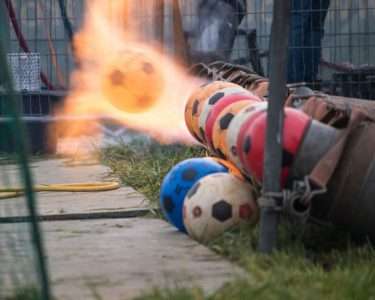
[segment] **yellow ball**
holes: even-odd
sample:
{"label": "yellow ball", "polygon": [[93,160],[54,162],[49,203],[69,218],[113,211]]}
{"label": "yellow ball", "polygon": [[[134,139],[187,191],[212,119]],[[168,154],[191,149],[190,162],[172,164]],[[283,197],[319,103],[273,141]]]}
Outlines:
{"label": "yellow ball", "polygon": [[161,95],[164,88],[164,81],[161,66],[157,65],[149,56],[143,53],[129,51],[125,51],[112,58],[109,63],[104,68],[104,74],[102,84],[102,92],[110,103],[115,107],[124,112],[131,113],[139,113],[144,112],[152,108],[157,102]]}

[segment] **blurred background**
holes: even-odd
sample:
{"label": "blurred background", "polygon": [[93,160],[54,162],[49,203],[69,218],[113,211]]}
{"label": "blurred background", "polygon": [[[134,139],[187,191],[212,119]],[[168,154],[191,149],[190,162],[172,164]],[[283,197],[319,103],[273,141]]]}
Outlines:
{"label": "blurred background", "polygon": [[[245,1],[205,0],[197,1],[185,0],[179,1],[179,11],[176,15],[173,1],[147,0],[139,0],[136,19],[146,39],[153,38],[159,40],[170,53],[181,51],[181,45],[174,47],[174,41],[180,13],[188,63],[205,61],[224,60],[248,66],[267,76],[268,70],[268,54],[273,0],[249,0]],[[307,14],[309,10],[315,11],[317,19],[326,11],[326,16],[321,27],[324,32],[321,48],[322,53],[318,74],[313,80],[320,83],[315,86],[336,94],[364,98],[374,98],[375,33],[370,25],[375,18],[375,2],[368,0],[335,0],[315,2],[329,2],[328,9],[323,8],[327,3],[317,8],[307,6],[309,1],[301,0],[308,3],[306,7],[295,7],[295,12],[301,11],[301,14]],[[80,30],[83,20],[85,5],[85,0],[11,0],[2,2],[3,7],[9,1],[14,9],[14,25],[9,17],[5,23],[10,55],[9,59],[13,68],[17,68],[18,53],[25,52],[25,47],[34,54],[29,56],[30,69],[39,69],[44,72],[46,78],[40,82],[40,89],[66,90],[69,86],[70,75],[75,66],[71,43],[71,34]],[[317,47],[318,45],[307,45],[295,43],[292,48]],[[29,89],[35,89],[39,83],[29,82]],[[222,25],[226,22],[231,23],[233,27],[229,29]],[[20,33],[23,37],[24,43],[20,42]],[[107,5],[111,7],[111,1],[106,1]],[[15,31],[15,23],[20,32]],[[19,79],[26,80],[25,76]],[[4,11],[10,11],[4,7]]]}

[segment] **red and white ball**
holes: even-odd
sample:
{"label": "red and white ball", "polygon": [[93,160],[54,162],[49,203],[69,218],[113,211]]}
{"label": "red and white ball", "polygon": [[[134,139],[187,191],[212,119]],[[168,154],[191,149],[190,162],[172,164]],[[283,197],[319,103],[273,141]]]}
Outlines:
{"label": "red and white ball", "polygon": [[256,103],[261,102],[260,98],[252,94],[243,95],[233,94],[234,95],[229,95],[223,98],[214,105],[211,110],[207,118],[205,125],[205,141],[207,146],[211,152],[215,153],[212,142],[213,138],[213,130],[214,124],[221,112],[228,106],[238,102],[246,100],[250,103]]}
{"label": "red and white ball", "polygon": [[230,87],[218,90],[209,96],[207,101],[206,102],[202,104],[202,108],[201,113],[199,117],[199,133],[202,138],[203,141],[205,141],[205,127],[206,121],[214,105],[227,96],[232,95],[248,95],[252,93],[245,89],[240,86],[236,87]]}
{"label": "red and white ball", "polygon": [[237,148],[237,142],[241,128],[246,122],[256,116],[259,112],[266,111],[268,107],[268,102],[260,102],[262,103],[251,104],[247,107],[242,110],[237,114],[235,116],[229,126],[226,137],[226,147],[227,147],[226,151],[228,159],[235,165],[243,172],[246,171],[240,160],[239,152]]}
{"label": "red and white ball", "polygon": [[217,91],[226,88],[244,89],[238,85],[230,82],[220,81],[214,81],[203,85],[196,89],[190,96],[185,106],[185,122],[187,127],[190,132],[199,142],[203,142],[202,138],[199,131],[199,118],[202,112],[202,108],[203,104],[207,101],[209,97]]}
{"label": "red and white ball", "polygon": [[[256,118],[249,126],[244,129],[243,138],[237,145],[242,155],[240,156],[241,162],[245,167],[247,174],[251,174],[260,184],[263,179],[265,142],[266,138],[267,118],[267,113],[264,112],[259,115]],[[303,141],[305,134],[311,123],[312,119],[304,113],[295,109],[290,108],[286,108],[285,113],[283,133],[282,144],[282,172],[280,180],[282,186],[284,187],[287,182],[295,157]]]}

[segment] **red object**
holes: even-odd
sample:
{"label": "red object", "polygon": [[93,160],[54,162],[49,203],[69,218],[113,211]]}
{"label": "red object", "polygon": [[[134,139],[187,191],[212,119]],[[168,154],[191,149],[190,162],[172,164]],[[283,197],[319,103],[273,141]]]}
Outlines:
{"label": "red object", "polygon": [[[30,51],[26,41],[18,24],[17,21],[16,15],[11,0],[5,0],[5,4],[7,8],[8,14],[10,19],[19,43],[21,48],[26,52],[29,53]],[[49,81],[46,76],[42,71],[40,75],[42,82],[46,85],[48,89],[53,90],[55,90],[53,86]]]}
{"label": "red object", "polygon": [[239,216],[241,219],[248,220],[253,216],[253,211],[250,205],[248,204],[244,204],[239,207]]}
{"label": "red object", "polygon": [[215,121],[219,115],[227,106],[240,101],[247,100],[257,102],[263,102],[260,98],[255,95],[248,93],[250,94],[233,94],[226,96],[222,98],[216,103],[213,106],[210,112],[206,121],[205,128],[205,137],[207,144],[207,146],[211,149],[213,149],[212,141],[213,129]]}
{"label": "red object", "polygon": [[[263,177],[264,153],[266,135],[267,121],[267,113],[263,112],[256,117],[245,129],[244,136],[239,149],[242,154],[241,162],[245,167],[246,171],[258,181],[262,183]],[[285,115],[283,133],[283,152],[282,167],[281,184],[283,188],[287,181],[290,169],[291,168],[298,150],[301,144],[312,119],[304,113],[295,109],[289,108],[285,108]]]}
{"label": "red object", "polygon": [[249,126],[253,123],[256,118],[262,114],[266,114],[268,108],[269,107],[264,105],[260,105],[258,106],[254,106],[253,111],[248,117],[246,121],[243,122],[239,131],[238,135],[236,139],[236,147],[239,158],[242,165],[242,169],[245,170],[245,164],[242,162],[245,160],[244,156],[244,151],[242,151],[242,147],[244,140],[245,135]]}

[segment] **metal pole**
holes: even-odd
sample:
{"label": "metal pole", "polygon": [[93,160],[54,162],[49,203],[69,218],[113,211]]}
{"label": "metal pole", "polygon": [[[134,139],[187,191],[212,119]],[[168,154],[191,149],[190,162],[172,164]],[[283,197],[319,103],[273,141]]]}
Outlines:
{"label": "metal pole", "polygon": [[284,115],[283,108],[285,99],[287,95],[286,84],[287,62],[288,40],[290,23],[290,0],[274,0],[273,17],[273,21],[271,30],[270,53],[270,79],[269,102],[267,121],[266,143],[264,165],[264,175],[263,186],[264,200],[260,204],[261,211],[259,245],[258,243],[259,251],[263,253],[270,253],[275,249],[277,240],[277,228],[279,220],[279,213],[276,209],[276,204],[275,199],[269,197],[269,192],[281,192],[280,182],[282,159],[282,132]]}

